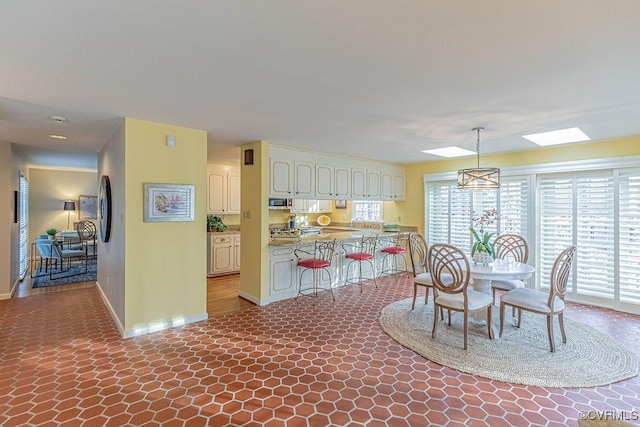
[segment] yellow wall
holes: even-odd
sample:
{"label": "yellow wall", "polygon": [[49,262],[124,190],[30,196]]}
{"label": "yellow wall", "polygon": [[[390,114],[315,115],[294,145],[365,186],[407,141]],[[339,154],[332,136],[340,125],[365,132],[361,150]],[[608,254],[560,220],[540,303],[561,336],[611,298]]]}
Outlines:
{"label": "yellow wall", "polygon": [[[207,136],[205,131],[185,128],[127,118],[125,122],[125,247],[126,259],[125,282],[125,330],[152,330],[157,325],[177,325],[184,319],[191,321],[206,318],[206,218]],[[195,185],[195,220],[191,222],[143,222],[143,183],[158,183]],[[166,135],[175,135],[176,147],[170,147],[166,145]]]}
{"label": "yellow wall", "polygon": [[243,145],[241,150],[254,149],[254,165],[241,165],[241,205],[242,209],[241,222],[241,258],[240,295],[257,304],[268,297],[269,287],[269,253],[268,249],[269,237],[268,225],[269,221],[268,199],[269,173],[269,145],[265,140]]}
{"label": "yellow wall", "polygon": [[[60,231],[67,230],[68,217],[71,230],[73,227],[73,223],[79,221],[79,195],[97,196],[98,192],[97,172],[63,170],[41,169],[31,168],[29,174],[29,241],[33,241],[41,234],[45,234],[45,230],[49,228],[55,228]],[[65,200],[73,200],[76,204],[76,211],[66,211],[62,209]],[[95,220],[90,220],[95,223]]]}
{"label": "yellow wall", "polygon": [[[640,155],[640,136],[596,142],[550,147],[498,155],[481,156],[481,165],[488,167],[501,167],[533,165],[580,160],[633,156]],[[418,226],[420,232],[424,232],[424,219],[425,211],[423,175],[428,174],[452,172],[462,168],[475,167],[475,159],[466,158],[459,159],[425,162],[406,165],[406,200],[397,204],[398,213],[402,218],[402,224]]]}

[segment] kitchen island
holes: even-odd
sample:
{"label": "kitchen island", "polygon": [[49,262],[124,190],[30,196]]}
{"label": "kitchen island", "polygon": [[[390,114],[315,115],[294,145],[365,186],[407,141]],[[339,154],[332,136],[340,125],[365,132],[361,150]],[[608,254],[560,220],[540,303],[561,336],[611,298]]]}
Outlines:
{"label": "kitchen island", "polygon": [[[320,279],[320,286],[325,288],[330,286],[334,288],[344,285],[349,262],[345,262],[345,252],[342,245],[346,243],[353,243],[361,239],[365,235],[374,235],[378,237],[378,245],[374,262],[376,274],[381,271],[381,266],[384,255],[380,249],[391,244],[393,238],[399,232],[387,232],[377,229],[350,229],[343,226],[343,230],[324,230],[318,235],[295,236],[274,238],[269,245],[270,259],[270,279],[268,303],[290,298],[297,296],[302,270],[297,267],[297,258],[294,250],[299,249],[313,253],[316,241],[325,241],[336,240],[336,251],[330,268],[331,282],[325,273]],[[307,271],[302,278],[302,287],[310,287],[312,283],[312,273]],[[370,277],[371,272],[364,263],[363,268],[363,276]],[[409,258],[406,263],[410,263]]]}

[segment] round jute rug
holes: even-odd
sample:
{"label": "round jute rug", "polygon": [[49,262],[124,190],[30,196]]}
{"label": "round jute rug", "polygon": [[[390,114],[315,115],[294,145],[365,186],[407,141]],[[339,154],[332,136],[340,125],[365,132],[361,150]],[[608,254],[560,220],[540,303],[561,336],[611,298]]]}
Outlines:
{"label": "round jute rug", "polygon": [[[468,350],[463,350],[462,313],[454,314],[451,327],[445,322],[439,322],[436,339],[431,338],[433,319],[433,305],[431,299],[428,305],[417,304],[415,310],[411,310],[412,298],[395,302],[383,308],[379,320],[382,329],[397,342],[436,363],[467,373],[510,383],[547,387],[590,387],[608,384],[639,375],[638,357],[614,339],[584,324],[565,317],[565,328],[567,335],[567,344],[562,344],[559,327],[555,318],[554,331],[556,346],[555,354],[549,351],[545,316],[524,312],[520,330],[506,321],[502,338],[490,340],[487,333],[486,324],[470,322],[468,334]],[[499,309],[494,307],[493,324],[499,327]]]}

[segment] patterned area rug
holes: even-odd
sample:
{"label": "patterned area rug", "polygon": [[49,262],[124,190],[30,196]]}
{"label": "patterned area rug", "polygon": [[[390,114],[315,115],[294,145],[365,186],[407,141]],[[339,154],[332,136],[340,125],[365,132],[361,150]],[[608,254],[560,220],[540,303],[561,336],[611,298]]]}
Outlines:
{"label": "patterned area rug", "polygon": [[[52,281],[48,274],[36,277],[33,280],[32,288],[38,288],[69,284],[83,282],[97,281],[97,275],[96,260],[88,260],[87,273],[84,273],[84,264],[74,263],[68,271],[62,272],[56,272]],[[42,274],[39,271],[38,274]]]}
{"label": "patterned area rug", "polygon": [[[510,383],[547,387],[591,387],[609,384],[638,375],[639,369],[638,358],[614,339],[581,323],[565,317],[567,344],[562,344],[557,318],[554,331],[556,346],[555,354],[549,351],[545,316],[524,313],[520,330],[506,321],[502,338],[489,340],[485,324],[469,322],[468,351],[463,350],[462,314],[454,314],[451,327],[447,326],[446,320],[438,325],[436,339],[431,338],[433,319],[433,303],[430,299],[428,305],[416,304],[415,310],[411,310],[412,298],[395,302],[383,308],[379,320],[382,329],[396,341],[435,363],[475,375]],[[494,307],[493,324],[499,328],[499,309]]]}

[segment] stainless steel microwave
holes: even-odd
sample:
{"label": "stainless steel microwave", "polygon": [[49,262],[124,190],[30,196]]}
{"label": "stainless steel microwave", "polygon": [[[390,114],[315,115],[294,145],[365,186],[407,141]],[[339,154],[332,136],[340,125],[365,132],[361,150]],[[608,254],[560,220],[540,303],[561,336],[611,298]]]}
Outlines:
{"label": "stainless steel microwave", "polygon": [[269,209],[290,209],[292,205],[292,201],[291,199],[271,198],[269,200]]}

